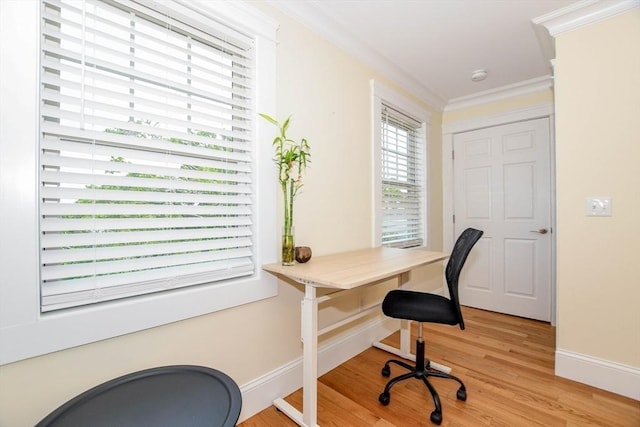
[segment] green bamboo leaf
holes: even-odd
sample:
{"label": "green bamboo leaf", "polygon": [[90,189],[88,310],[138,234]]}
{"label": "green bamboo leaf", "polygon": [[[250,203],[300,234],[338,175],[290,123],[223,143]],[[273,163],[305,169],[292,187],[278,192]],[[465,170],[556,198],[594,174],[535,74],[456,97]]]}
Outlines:
{"label": "green bamboo leaf", "polygon": [[278,123],[276,119],[265,113],[259,113],[260,116],[271,123],[272,124],[278,126]]}
{"label": "green bamboo leaf", "polygon": [[292,116],[289,116],[284,122],[281,127],[282,127],[282,131],[283,135],[285,134],[288,129],[290,122]]}

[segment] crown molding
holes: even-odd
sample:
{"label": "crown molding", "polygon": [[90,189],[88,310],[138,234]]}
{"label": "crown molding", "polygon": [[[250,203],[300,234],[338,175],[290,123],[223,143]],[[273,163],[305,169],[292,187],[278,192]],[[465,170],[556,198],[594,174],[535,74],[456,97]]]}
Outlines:
{"label": "crown molding", "polygon": [[267,3],[331,42],[343,49],[351,55],[380,72],[402,88],[424,102],[440,111],[444,109],[446,100],[379,53],[352,35],[350,31],[337,23],[326,14],[317,1],[273,0],[267,0]]}
{"label": "crown molding", "polygon": [[548,30],[550,35],[554,37],[561,34],[581,27],[587,25],[601,21],[634,8],[640,7],[640,0],[582,0],[578,2],[567,6],[545,15],[532,19],[533,24],[544,26]]}
{"label": "crown molding", "polygon": [[443,111],[448,112],[468,108],[480,105],[516,97],[539,92],[549,89],[553,86],[553,77],[549,75],[544,76],[489,90],[462,97],[451,99]]}

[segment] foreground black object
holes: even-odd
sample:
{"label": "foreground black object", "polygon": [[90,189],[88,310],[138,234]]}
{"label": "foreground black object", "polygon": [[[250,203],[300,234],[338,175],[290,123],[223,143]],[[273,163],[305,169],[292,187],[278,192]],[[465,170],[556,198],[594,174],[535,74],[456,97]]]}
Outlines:
{"label": "foreground black object", "polygon": [[42,420],[36,427],[88,426],[97,427],[146,426],[163,427],[190,426],[232,427],[236,425],[241,410],[242,398],[238,385],[227,375],[217,370],[201,366],[180,365],[154,368],[125,375],[97,386],[77,396],[61,406]]}
{"label": "foreground black object", "polygon": [[399,289],[390,291],[383,300],[382,307],[384,314],[390,317],[414,321],[418,322],[418,334],[416,342],[416,364],[412,366],[402,361],[393,359],[387,361],[380,373],[385,377],[389,377],[391,372],[390,367],[392,363],[400,366],[410,371],[388,381],[383,392],[379,395],[379,402],[386,406],[390,403],[390,389],[399,382],[411,378],[421,379],[429,390],[433,398],[435,408],[430,417],[430,421],[438,425],[442,423],[442,411],[440,399],[436,390],[429,381],[427,377],[434,377],[455,380],[460,386],[456,395],[458,400],[466,401],[467,395],[465,386],[460,379],[452,375],[431,368],[429,360],[425,358],[424,342],[422,334],[422,323],[426,322],[453,325],[457,325],[464,330],[464,323],[460,307],[458,291],[458,280],[465,262],[472,248],[481,237],[484,231],[468,228],[457,239],[446,267],[445,273],[450,299],[442,296],[433,294]]}

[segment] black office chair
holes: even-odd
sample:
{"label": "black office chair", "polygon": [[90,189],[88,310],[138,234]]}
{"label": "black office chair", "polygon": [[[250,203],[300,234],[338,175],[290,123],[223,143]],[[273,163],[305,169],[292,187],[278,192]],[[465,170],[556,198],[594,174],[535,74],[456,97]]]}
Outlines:
{"label": "black office chair", "polygon": [[382,307],[384,314],[390,317],[418,322],[418,334],[416,342],[416,361],[414,367],[402,361],[393,359],[387,361],[381,372],[384,377],[390,377],[390,363],[396,364],[411,371],[389,380],[379,398],[380,403],[386,406],[390,401],[390,389],[398,382],[412,378],[421,379],[430,391],[434,401],[435,409],[430,416],[430,421],[438,425],[442,423],[442,412],[440,399],[436,390],[429,381],[428,377],[452,379],[458,382],[460,386],[457,392],[457,399],[463,401],[467,398],[466,389],[462,381],[454,376],[431,368],[429,359],[425,359],[424,342],[422,334],[422,323],[426,322],[453,325],[458,325],[463,330],[465,328],[459,302],[458,289],[458,280],[465,261],[472,248],[481,237],[484,231],[468,228],[457,239],[447,264],[445,274],[451,299],[435,294],[398,289],[390,291],[383,300]]}
{"label": "black office chair", "polygon": [[200,366],[179,365],[154,368],[128,374],[101,384],[73,398],[45,417],[36,427],[90,426],[95,427],[171,427],[184,426],[231,427],[236,425],[241,410],[242,398],[239,387],[229,376],[217,370]]}

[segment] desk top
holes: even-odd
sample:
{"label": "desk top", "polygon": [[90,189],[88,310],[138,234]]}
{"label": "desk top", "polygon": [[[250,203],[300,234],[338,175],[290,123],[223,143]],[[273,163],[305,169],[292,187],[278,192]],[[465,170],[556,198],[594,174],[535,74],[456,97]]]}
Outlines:
{"label": "desk top", "polygon": [[292,266],[284,266],[279,263],[263,265],[263,269],[277,276],[283,276],[305,284],[320,287],[343,289],[350,289],[384,280],[409,271],[419,266],[439,261],[448,258],[449,253],[429,251],[418,248],[403,249],[383,247],[377,247],[316,257],[303,264],[298,263]]}

